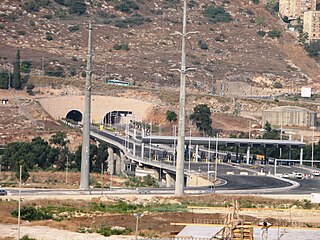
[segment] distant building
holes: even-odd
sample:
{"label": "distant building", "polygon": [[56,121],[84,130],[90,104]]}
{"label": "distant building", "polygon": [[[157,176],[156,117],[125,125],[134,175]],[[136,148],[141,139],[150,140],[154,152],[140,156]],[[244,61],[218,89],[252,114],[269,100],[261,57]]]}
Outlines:
{"label": "distant building", "polygon": [[279,127],[282,126],[290,126],[311,127],[316,126],[317,120],[317,113],[313,111],[304,108],[292,106],[280,106],[282,107],[277,107],[263,111],[262,114],[262,125],[264,126],[267,121],[273,126]]}
{"label": "distant building", "polygon": [[314,40],[319,40],[320,38],[320,11],[310,11],[304,13],[303,30],[303,31],[307,33],[309,38],[308,39],[309,41]]}
{"label": "distant building", "polygon": [[4,105],[8,104],[8,99],[7,98],[3,98],[2,100],[1,98],[1,103]]}
{"label": "distant building", "polygon": [[279,3],[279,11],[281,15],[289,18],[290,19],[297,19],[300,17],[302,20],[304,17],[304,13],[308,11],[315,11],[316,9],[317,0],[280,0]]}

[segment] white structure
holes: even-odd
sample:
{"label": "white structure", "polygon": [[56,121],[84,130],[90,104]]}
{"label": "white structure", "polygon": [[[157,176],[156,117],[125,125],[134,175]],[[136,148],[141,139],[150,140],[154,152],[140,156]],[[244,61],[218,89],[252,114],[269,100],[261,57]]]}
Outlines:
{"label": "white structure", "polygon": [[303,97],[310,98],[311,96],[311,88],[307,87],[302,87],[301,90],[301,97]]}

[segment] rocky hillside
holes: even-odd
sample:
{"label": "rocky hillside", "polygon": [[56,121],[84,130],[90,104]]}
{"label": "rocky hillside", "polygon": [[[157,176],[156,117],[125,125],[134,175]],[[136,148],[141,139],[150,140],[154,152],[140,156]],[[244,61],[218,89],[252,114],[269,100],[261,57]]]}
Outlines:
{"label": "rocky hillside", "polygon": [[[179,83],[179,74],[169,70],[173,68],[179,68],[181,55],[181,39],[177,36],[169,36],[173,32],[181,30],[182,8],[182,1],[176,0],[147,1],[141,0],[79,0],[75,1],[65,0],[2,0],[0,6],[0,64],[12,63],[17,49],[21,49],[22,60],[32,61],[31,75],[39,75],[43,61],[47,74],[56,75],[63,75],[69,78],[81,77],[85,68],[87,41],[87,25],[90,20],[94,25],[94,69],[95,77],[100,79],[115,78],[129,81],[133,84],[145,87],[164,86],[177,87]],[[286,31],[286,26],[267,10],[263,1],[256,5],[248,0],[215,0],[215,5],[209,0],[189,1],[188,2],[188,31],[198,31],[199,35],[191,35],[188,39],[187,62],[189,67],[196,67],[197,71],[188,76],[188,89],[208,93],[213,89],[217,94],[236,95],[264,95],[292,91],[292,86],[297,91],[301,85],[316,86],[318,65],[305,54],[303,48],[297,44],[296,37]],[[274,88],[278,83],[282,83],[282,88]]]}

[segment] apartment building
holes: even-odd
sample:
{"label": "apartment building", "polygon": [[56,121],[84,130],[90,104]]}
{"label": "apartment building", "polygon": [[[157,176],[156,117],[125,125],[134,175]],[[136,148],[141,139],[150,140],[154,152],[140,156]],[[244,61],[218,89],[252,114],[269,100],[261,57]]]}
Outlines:
{"label": "apartment building", "polygon": [[315,11],[316,9],[317,0],[280,0],[279,3],[279,11],[282,16],[285,16],[289,18],[290,19],[296,19],[300,17],[302,20],[305,12],[310,11]]}
{"label": "apartment building", "polygon": [[309,11],[304,13],[303,27],[303,31],[307,33],[308,33],[309,41],[314,40],[319,40],[320,38],[320,11]]}

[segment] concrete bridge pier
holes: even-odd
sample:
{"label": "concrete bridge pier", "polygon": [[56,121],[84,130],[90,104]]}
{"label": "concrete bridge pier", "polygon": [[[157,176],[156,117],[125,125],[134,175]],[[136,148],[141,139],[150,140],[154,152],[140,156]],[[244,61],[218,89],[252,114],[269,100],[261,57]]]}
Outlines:
{"label": "concrete bridge pier", "polygon": [[[300,148],[300,165],[303,165],[303,148]],[[303,142],[303,135],[301,135],[301,142]]]}
{"label": "concrete bridge pier", "polygon": [[166,187],[171,187],[175,186],[175,179],[174,175],[170,174],[166,172],[165,171],[166,183]]}
{"label": "concrete bridge pier", "polygon": [[121,160],[120,151],[116,153],[115,156],[115,174],[118,175],[121,173]]}
{"label": "concrete bridge pier", "polygon": [[144,143],[142,143],[141,146],[141,158],[144,158]]}
{"label": "concrete bridge pier", "polygon": [[123,173],[124,173],[124,169],[126,157],[124,153],[121,151],[120,152],[120,172]]}
{"label": "concrete bridge pier", "polygon": [[196,154],[195,158],[195,162],[198,162],[199,158],[198,160],[199,150],[199,145],[196,145],[196,151],[195,156]]}
{"label": "concrete bridge pier", "polygon": [[108,161],[107,159],[108,165],[108,173],[113,174],[115,173],[115,164],[114,151],[112,147],[108,147]]}
{"label": "concrete bridge pier", "polygon": [[246,163],[249,164],[250,164],[250,146],[247,147],[247,152]]}

